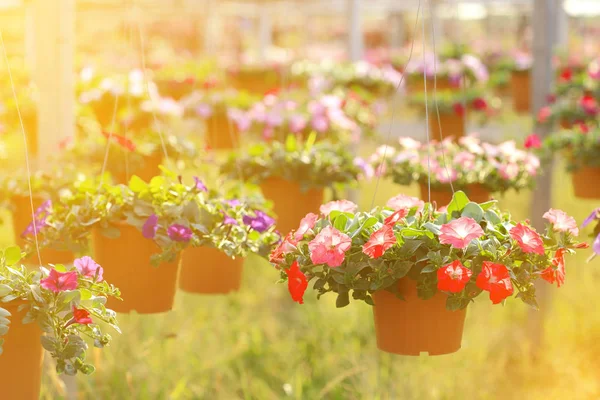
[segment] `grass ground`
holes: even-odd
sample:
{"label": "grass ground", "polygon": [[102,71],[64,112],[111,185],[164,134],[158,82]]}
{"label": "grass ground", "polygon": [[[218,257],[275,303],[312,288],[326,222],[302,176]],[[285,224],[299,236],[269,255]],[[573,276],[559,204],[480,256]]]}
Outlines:
{"label": "grass ground", "polygon": [[[550,288],[551,297],[543,305],[543,339],[538,342],[529,325],[537,315],[516,299],[509,299],[506,306],[493,306],[483,295],[469,308],[462,350],[452,355],[433,357],[400,357],[379,352],[376,347],[370,306],[354,303],[344,309],[336,309],[333,296],[317,300],[310,290],[303,306],[290,302],[285,285],[275,285],[278,275],[267,262],[251,257],[246,260],[242,291],[228,296],[206,296],[178,294],[175,309],[170,313],[154,316],[124,315],[119,317],[124,335],[115,334],[113,344],[100,355],[93,353],[98,369],[92,377],[77,377],[81,399],[170,399],[259,400],[282,399],[382,400],[411,399],[529,399],[534,400],[563,399],[584,400],[600,398],[600,317],[596,305],[600,297],[594,280],[600,276],[596,263],[585,264],[589,251],[567,260],[567,284],[560,289]],[[581,221],[598,203],[574,199],[568,175],[559,172],[554,179],[554,206],[568,211]],[[528,193],[511,193],[500,201],[502,207],[511,210],[517,219],[527,218],[530,214]],[[42,399],[64,399],[61,385],[50,366],[46,368]],[[383,181],[375,198],[375,204],[382,204],[391,196],[401,192],[417,195],[417,187],[403,188]],[[375,185],[369,182],[360,186],[360,204],[365,208],[370,207]],[[10,226],[0,232],[1,244],[11,243]]]}

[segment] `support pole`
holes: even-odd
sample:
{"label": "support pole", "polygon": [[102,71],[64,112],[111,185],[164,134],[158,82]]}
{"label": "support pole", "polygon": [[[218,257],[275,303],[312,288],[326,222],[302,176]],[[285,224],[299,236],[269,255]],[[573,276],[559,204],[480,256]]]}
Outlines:
{"label": "support pole", "polygon": [[[539,111],[546,103],[547,95],[551,92],[554,76],[552,61],[556,24],[556,10],[559,0],[535,0],[533,16],[533,48],[532,93],[533,116],[534,120]],[[539,231],[544,229],[545,223],[542,217],[543,213],[551,207],[552,201],[552,166],[551,164],[544,174],[537,177],[536,188],[533,192],[532,203],[530,207],[531,224]],[[548,290],[549,284],[536,286],[540,311],[530,310],[529,327],[531,342],[533,346],[540,345],[543,341],[543,332],[545,316],[548,311],[551,301]],[[537,126],[535,130],[543,139],[551,132],[547,127]]]}
{"label": "support pole", "polygon": [[75,32],[75,0],[34,0],[35,34],[35,57],[36,61],[35,76],[36,83],[39,90],[39,100],[37,117],[38,121],[38,153],[41,160],[59,150],[58,144],[63,138],[75,136],[74,95],[74,54]]}
{"label": "support pole", "polygon": [[25,32],[24,36],[25,40],[25,64],[29,72],[33,74],[35,69],[35,53],[36,49],[35,44],[35,36],[36,26],[35,15],[35,7],[30,1],[25,4]]}
{"label": "support pole", "polygon": [[270,11],[267,7],[263,6],[259,8],[258,39],[259,39],[258,58],[259,62],[266,63],[268,60],[269,51],[272,46],[273,31],[272,26],[272,21]]}
{"label": "support pole", "polygon": [[556,25],[556,43],[559,48],[564,49],[568,49],[569,39],[569,17],[565,10],[563,1],[557,0],[556,17],[557,22]]}

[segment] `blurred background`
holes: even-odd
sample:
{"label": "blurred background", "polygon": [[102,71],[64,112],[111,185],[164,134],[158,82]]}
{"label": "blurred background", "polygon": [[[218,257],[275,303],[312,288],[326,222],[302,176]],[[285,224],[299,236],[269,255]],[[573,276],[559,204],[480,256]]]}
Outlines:
{"label": "blurred background", "polygon": [[[254,96],[249,103],[261,101],[268,91],[307,88],[313,65],[330,81],[343,80],[345,66],[359,62],[378,71],[393,71],[399,75],[387,80],[377,71],[380,90],[366,90],[375,117],[369,124],[374,134],[349,144],[356,154],[367,157],[382,143],[394,143],[401,135],[426,140],[426,120],[421,109],[410,106],[411,74],[422,80],[424,67],[413,69],[432,55],[442,60],[472,54],[484,63],[488,76],[478,84],[490,107],[483,119],[469,114],[465,130],[495,144],[514,139],[520,146],[530,133],[548,134],[557,127],[540,126],[539,111],[548,104],[547,94],[556,92],[563,71],[588,71],[600,57],[600,0],[452,0],[300,0],[296,1],[144,0],[0,0],[0,28],[6,60],[0,62],[0,166],[5,177],[25,168],[25,147],[12,91],[14,87],[27,135],[30,162],[34,168],[43,168],[49,156],[78,141],[90,126],[90,91],[111,86],[106,77],[130,76],[135,70],[154,82],[160,96],[159,116],[166,116],[165,133],[191,141],[209,159],[217,157],[202,139],[203,126],[182,117],[177,88],[162,89],[161,82],[186,82],[182,92],[236,89]],[[600,299],[594,279],[599,278],[598,262],[585,263],[590,251],[567,260],[567,285],[541,295],[539,312],[516,300],[494,308],[486,301],[477,301],[468,310],[463,347],[458,353],[436,357],[400,357],[377,351],[370,306],[357,302],[338,310],[327,296],[317,302],[314,292],[307,292],[305,305],[293,304],[284,285],[276,285],[280,274],[259,257],[247,258],[241,291],[224,296],[206,296],[178,293],[174,310],[161,316],[119,315],[123,334],[115,334],[111,347],[93,355],[97,368],[95,375],[64,379],[56,375],[52,365],[45,365],[42,399],[583,399],[600,399],[600,314],[596,305]],[[564,209],[581,222],[600,202],[575,198],[570,180],[560,160],[539,179],[536,191],[511,192],[499,198],[501,208],[510,210],[515,219],[538,218],[550,207]],[[380,205],[399,192],[418,196],[418,185],[402,187],[384,179],[380,184],[365,180],[351,194],[363,208]],[[523,53],[533,67],[529,108],[518,110],[511,95],[511,68],[497,60],[517,60]],[[1,213],[0,244],[9,245],[15,242],[8,208]],[[257,89],[240,82],[244,72],[258,74],[262,83]],[[77,157],[93,159],[94,147],[82,147]],[[198,167],[195,163],[179,165],[184,173],[194,172]]]}

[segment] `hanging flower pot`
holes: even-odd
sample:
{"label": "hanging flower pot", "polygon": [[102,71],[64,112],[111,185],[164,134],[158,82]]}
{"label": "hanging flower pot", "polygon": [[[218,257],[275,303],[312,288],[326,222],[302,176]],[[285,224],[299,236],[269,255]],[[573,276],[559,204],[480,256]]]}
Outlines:
{"label": "hanging flower pot", "polygon": [[[29,197],[21,196],[13,196],[11,199],[12,207],[13,230],[16,245],[24,247],[26,242],[25,238],[27,237],[29,242],[35,246],[35,232],[32,220],[31,203]],[[49,248],[45,248],[40,251],[40,255],[43,263],[52,264],[70,264],[74,259],[74,254],[72,251],[60,250]],[[47,214],[47,209],[52,205],[51,201],[44,202],[41,198],[33,197],[33,203],[35,211],[34,215],[36,222],[36,227],[38,230],[44,225]],[[39,263],[37,250],[24,261],[35,264]]]}
{"label": "hanging flower pot", "polygon": [[572,179],[575,195],[576,197],[584,199],[600,199],[600,185],[596,184],[600,182],[600,167],[585,166],[572,172]]}
{"label": "hanging flower pot", "polygon": [[297,227],[298,221],[308,213],[316,213],[323,201],[324,188],[355,183],[360,175],[366,173],[360,168],[361,160],[355,160],[344,144],[327,141],[315,141],[315,133],[305,141],[290,134],[284,143],[276,141],[257,144],[246,150],[231,155],[228,161],[222,165],[221,172],[229,178],[258,183],[266,199],[273,201],[277,221],[276,226],[281,233]]}
{"label": "hanging flower pot", "polygon": [[511,77],[511,87],[514,111],[518,113],[528,113],[531,109],[531,85],[530,70],[513,70]]}
{"label": "hanging flower pot", "polygon": [[230,150],[240,146],[240,142],[239,130],[235,121],[231,120],[225,112],[220,112],[214,114],[207,118],[205,122],[206,130],[205,138],[206,144],[210,149],[217,150]]}
{"label": "hanging flower pot", "polygon": [[182,261],[181,272],[179,278],[179,288],[188,293],[207,294],[225,294],[239,290],[241,283],[244,259],[239,257],[234,259],[217,249],[210,247],[198,247],[187,249],[182,255]]}
{"label": "hanging flower pot", "polygon": [[8,331],[4,336],[3,352],[0,356],[0,384],[2,388],[2,397],[6,399],[33,400],[38,400],[40,396],[41,379],[42,371],[43,350],[40,340],[42,332],[39,326],[35,323],[21,323],[28,311],[18,311],[18,307],[27,305],[26,301],[13,301],[1,306],[10,313],[10,323]]}
{"label": "hanging flower pot", "polygon": [[430,109],[428,115],[430,134],[430,140],[435,140],[440,141],[444,138],[451,138],[456,139],[465,136],[466,126],[466,119],[464,113],[448,112],[450,113],[440,112],[439,117],[439,124],[438,121],[437,114],[434,109]]}
{"label": "hanging flower pot", "polygon": [[103,281],[102,268],[89,257],[83,257],[75,260],[72,268],[45,266],[34,272],[19,264],[22,251],[17,246],[1,250],[0,269],[0,282],[2,302],[0,309],[0,382],[2,386],[2,399],[39,400],[42,369],[43,347],[54,358],[57,373],[73,375],[79,372],[90,375],[95,368],[86,362],[86,353],[88,346],[82,337],[91,339],[98,349],[110,344],[111,337],[103,333],[103,327],[109,325],[119,331],[114,311],[104,308],[107,297],[120,295],[117,288]]}
{"label": "hanging flower pot", "polygon": [[98,263],[103,266],[106,279],[120,288],[122,301],[114,300],[109,300],[109,307],[120,313],[127,313],[135,311],[141,314],[150,314],[170,311],[173,307],[179,264],[179,257],[170,262],[164,262],[157,266],[151,265],[150,260],[153,254],[157,253],[159,249],[153,240],[144,238],[139,230],[129,225],[122,224],[117,228],[121,231],[119,238],[110,238],[105,236],[98,230],[94,230],[93,240],[95,257]]}
{"label": "hanging flower pot", "polygon": [[119,184],[127,184],[130,178],[135,175],[144,180],[148,181],[154,177],[161,174],[159,166],[162,162],[163,158],[163,153],[158,151],[149,155],[143,155],[137,154],[128,156],[122,152],[111,155],[109,162],[107,163],[106,170],[111,173],[114,181]]}
{"label": "hanging flower pot", "polygon": [[281,84],[281,77],[279,69],[275,66],[257,66],[247,65],[235,70],[231,70],[229,71],[232,81],[234,87],[239,90],[243,90],[258,95],[263,95],[268,92],[268,91],[277,87]]}
{"label": "hanging flower pot", "polygon": [[565,281],[565,255],[588,245],[576,241],[579,231],[576,220],[560,210],[551,209],[542,216],[548,223],[544,232],[539,233],[525,222],[519,223],[511,219],[509,213],[499,210],[494,202],[480,204],[470,201],[463,191],[457,191],[446,211],[441,211],[431,204],[409,196],[399,195],[389,200],[385,207],[377,207],[367,212],[357,211],[359,206],[345,199],[324,204],[319,215],[308,215],[300,222],[297,230],[291,231],[271,253],[269,259],[280,272],[282,280],[287,282],[292,299],[301,304],[309,284],[321,296],[331,292],[337,294],[336,307],[346,307],[352,298],[373,305],[378,345],[382,350],[399,354],[416,355],[426,351],[432,355],[445,354],[457,351],[460,347],[466,307],[483,291],[495,305],[514,295],[533,307],[537,307],[533,280],[541,278],[560,287]]}
{"label": "hanging flower pot", "polygon": [[[482,203],[491,200],[491,193],[482,185],[478,184],[473,184],[466,187],[465,192],[471,200],[478,203]],[[442,188],[432,188],[431,193],[431,202],[435,201],[439,207],[448,205],[452,198],[453,194],[450,186]],[[429,199],[428,183],[420,183],[421,198],[427,202]]]}
{"label": "hanging flower pot", "polygon": [[408,278],[403,278],[398,281],[398,291],[403,299],[398,298],[394,293],[383,290],[373,293],[374,306],[373,311],[378,349],[394,354],[419,356],[422,352],[431,355],[440,355],[452,353],[458,351],[461,347],[466,309],[451,311],[445,307],[449,296],[439,291],[432,297],[426,300],[420,299],[417,293],[417,282]]}

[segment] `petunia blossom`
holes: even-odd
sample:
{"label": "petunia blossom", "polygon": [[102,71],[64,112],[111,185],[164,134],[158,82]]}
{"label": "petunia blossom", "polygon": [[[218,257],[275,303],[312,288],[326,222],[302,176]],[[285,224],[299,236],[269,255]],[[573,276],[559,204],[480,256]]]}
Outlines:
{"label": "petunia blossom", "polygon": [[351,238],[347,235],[339,231],[331,226],[327,226],[308,244],[311,260],[314,264],[325,264],[331,267],[337,267],[341,265],[345,258],[345,253],[351,248]]}
{"label": "petunia blossom", "polygon": [[273,249],[269,256],[269,261],[272,263],[277,265],[283,262],[286,254],[293,252],[298,244],[298,241],[294,239],[291,231],[279,244],[278,246]]}
{"label": "petunia blossom", "polygon": [[444,266],[437,270],[437,275],[438,281],[437,286],[438,290],[454,293],[462,292],[472,275],[472,271],[464,266],[459,260],[456,260],[451,263]]}
{"label": "petunia blossom", "polygon": [[553,209],[549,209],[542,217],[551,223],[555,232],[568,232],[575,236],[579,235],[579,231],[576,220],[565,212],[561,210]]}
{"label": "petunia blossom", "polygon": [[152,214],[147,219],[142,227],[142,233],[144,238],[149,239],[153,239],[155,236],[158,229],[158,217],[156,214]]}
{"label": "petunia blossom", "polygon": [[80,309],[75,307],[73,307],[73,321],[76,323],[83,325],[88,325],[93,323],[93,321],[88,311],[84,309]]}
{"label": "petunia blossom", "polygon": [[194,181],[194,188],[199,191],[204,192],[208,192],[208,190],[204,183],[196,176],[193,177]]}
{"label": "petunia blossom", "polygon": [[410,209],[417,206],[417,211],[421,211],[424,206],[424,201],[421,200],[415,197],[408,196],[403,194],[400,194],[388,200],[386,206],[396,211],[400,209],[404,209],[405,208]]}
{"label": "petunia blossom", "polygon": [[541,238],[537,232],[531,228],[520,223],[512,228],[509,233],[512,238],[516,240],[523,252],[528,253],[544,254],[544,249],[543,242]]}
{"label": "petunia blossom", "polygon": [[315,225],[319,218],[317,214],[312,213],[308,213],[300,222],[300,224],[294,235],[296,240],[301,240],[304,236],[307,233],[313,229]]}
{"label": "petunia blossom", "polygon": [[506,266],[488,261],[483,262],[482,270],[477,277],[476,282],[477,287],[490,293],[490,299],[494,305],[501,302],[506,298],[513,294],[514,289],[511,281],[509,272]]}
{"label": "petunia blossom", "polygon": [[63,272],[65,273],[58,272],[56,269],[52,268],[49,273],[49,276],[45,278],[40,280],[40,286],[45,289],[52,291],[56,293],[68,290],[73,290],[77,289],[78,285],[78,281],[77,279],[78,275],[77,271]]}
{"label": "petunia blossom", "polygon": [[382,256],[387,250],[397,243],[397,240],[392,227],[389,225],[384,225],[383,227],[376,231],[372,233],[368,241],[363,245],[362,249],[363,253],[367,255],[371,258],[378,258]]}
{"label": "petunia blossom", "polygon": [[553,266],[548,267],[543,271],[541,273],[541,278],[547,281],[552,284],[556,282],[558,287],[564,284],[566,272],[565,269],[564,253],[567,251],[563,248],[559,248],[556,252],[554,257],[552,261]]}
{"label": "petunia blossom", "polygon": [[303,305],[303,297],[306,290],[308,286],[308,282],[307,278],[303,272],[299,268],[298,262],[294,261],[291,266],[286,272],[288,279],[288,289],[293,301]]}
{"label": "petunia blossom", "polygon": [[177,242],[189,242],[193,235],[193,233],[190,228],[180,224],[173,224],[167,228],[167,233],[170,239]]}
{"label": "petunia blossom", "polygon": [[394,212],[384,220],[384,224],[387,225],[393,226],[399,221],[407,215],[408,215],[409,209],[405,208],[403,208]]}
{"label": "petunia blossom", "polygon": [[271,217],[265,213],[259,210],[254,211],[254,216],[245,215],[243,218],[243,222],[257,232],[262,233],[266,231],[272,227],[275,222],[275,220]]}
{"label": "petunia blossom", "polygon": [[541,148],[542,143],[540,137],[534,133],[526,137],[524,144],[525,149],[532,149],[530,148],[536,149]]}
{"label": "petunia blossom", "polygon": [[343,200],[331,201],[320,206],[320,211],[324,216],[328,216],[332,211],[339,211],[343,212],[354,213],[358,209],[358,205],[348,200],[342,199]]}
{"label": "petunia blossom", "polygon": [[484,232],[480,225],[473,219],[469,217],[461,217],[441,226],[441,231],[439,238],[441,244],[449,244],[456,248],[464,249],[469,245],[471,241],[480,237],[484,234]]}
{"label": "petunia blossom", "polygon": [[103,281],[103,268],[90,257],[88,256],[84,256],[74,260],[74,265],[75,267],[81,275],[92,278],[95,278],[97,282]]}

